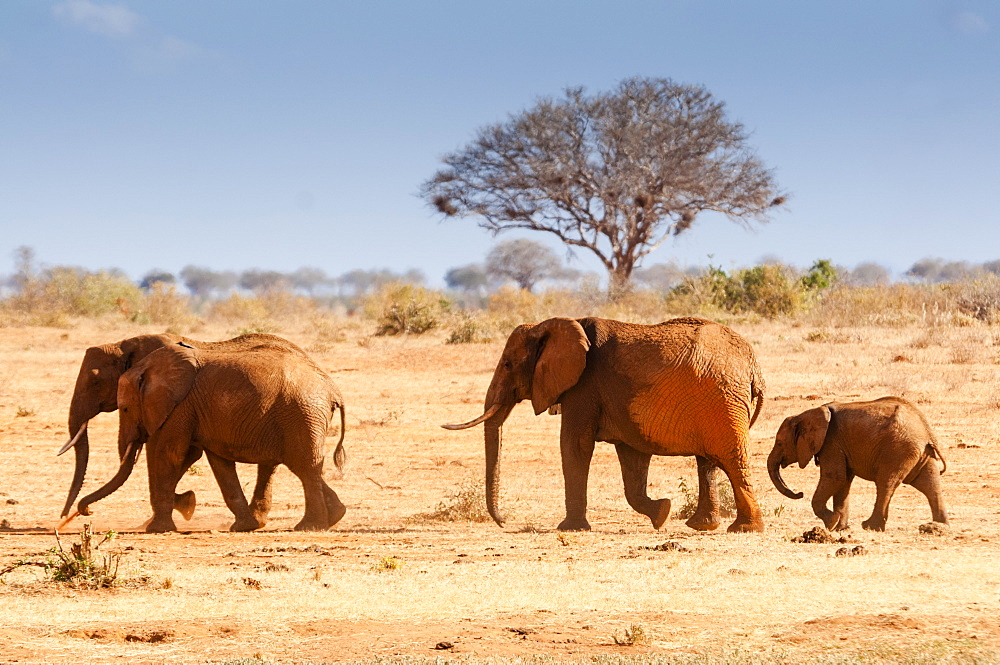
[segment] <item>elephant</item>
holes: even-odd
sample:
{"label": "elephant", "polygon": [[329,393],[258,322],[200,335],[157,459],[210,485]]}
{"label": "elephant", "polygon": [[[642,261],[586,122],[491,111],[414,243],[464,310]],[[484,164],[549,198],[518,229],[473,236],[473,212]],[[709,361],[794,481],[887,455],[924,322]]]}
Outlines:
{"label": "elephant", "polygon": [[[284,346],[261,344],[239,353],[195,348],[182,342],[155,350],[124,373],[118,383],[120,470],[110,482],[78,502],[78,512],[89,516],[91,504],[111,494],[128,479],[142,446],[147,444],[147,462],[153,519],[146,527],[147,532],[176,531],[172,517],[176,487],[192,446],[205,451],[228,506],[238,518],[232,530],[251,530],[257,526],[238,481],[234,462],[257,464],[268,469],[284,463],[302,482],[305,495],[305,514],[295,530],[323,530],[335,525],[346,513],[346,507],[322,478],[326,434],[334,411],[342,408],[343,400],[332,380],[306,357]],[[335,454],[334,461],[338,468],[343,464],[343,454]],[[343,427],[337,452],[342,453]]]}
{"label": "elephant", "polygon": [[[69,409],[69,430],[71,438],[57,454],[61,455],[73,447],[76,459],[74,475],[69,493],[62,512],[63,518],[69,514],[84,482],[89,456],[88,422],[99,413],[116,411],[118,382],[122,374],[155,350],[181,342],[195,348],[239,353],[263,344],[281,347],[307,358],[306,354],[300,347],[279,336],[262,333],[248,333],[229,340],[214,342],[204,342],[169,333],[152,335],[141,335],[87,349],[80,367]],[[258,467],[257,481],[251,506],[255,519],[261,527],[265,525],[270,507],[270,483],[274,470],[273,466],[262,465]],[[196,501],[194,492],[188,491],[175,497],[175,508],[187,519],[192,518]],[[201,449],[191,447],[183,467],[184,472],[201,457]]]}
{"label": "elephant", "polygon": [[[849,527],[848,497],[852,481],[857,476],[876,483],[876,498],[872,516],[861,524],[866,530],[885,531],[890,500],[900,483],[910,484],[925,495],[931,507],[933,522],[949,524],[938,479],[948,466],[926,419],[916,406],[901,397],[887,396],[872,401],[830,402],[785,419],[780,426],[767,462],[770,477],[776,488],[789,499],[800,499],[804,494],[788,489],[779,470],[797,461],[802,469],[813,459],[820,468],[820,479],[812,499],[813,511],[829,530],[843,530]],[[833,497],[833,510],[828,509],[828,500]],[[935,458],[942,461],[942,469],[938,469]]]}
{"label": "elephant", "polygon": [[536,416],[546,410],[561,412],[560,450],[565,489],[565,515],[558,530],[590,530],[586,514],[589,469],[596,440],[613,443],[619,459],[627,502],[634,510],[648,517],[658,530],[670,515],[670,499],[652,500],[647,494],[647,473],[652,455],[692,455],[698,459],[699,505],[687,525],[698,530],[713,530],[721,524],[716,474],[721,466],[732,484],[738,514],[728,531],[762,531],[763,519],[750,482],[747,448],[750,427],[762,410],[765,385],[751,345],[729,327],[693,316],[646,325],[591,318],[557,318],[518,326],[508,338],[486,394],[483,414],[470,422],[443,426],[448,429],[465,429],[485,422],[486,496],[488,511],[498,525],[505,524],[498,507],[502,426],[516,403],[530,398]]}

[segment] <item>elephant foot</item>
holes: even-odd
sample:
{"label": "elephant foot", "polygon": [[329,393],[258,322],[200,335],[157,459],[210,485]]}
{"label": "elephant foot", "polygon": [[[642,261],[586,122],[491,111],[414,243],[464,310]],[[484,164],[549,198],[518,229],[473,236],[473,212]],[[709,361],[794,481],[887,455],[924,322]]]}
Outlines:
{"label": "elephant foot", "polygon": [[144,530],[148,533],[160,533],[177,531],[175,524],[171,518],[158,518],[154,517],[146,526]]}
{"label": "elephant foot", "polygon": [[241,519],[237,519],[230,527],[230,532],[248,532],[256,530],[264,526],[254,518]]}
{"label": "elephant foot", "polygon": [[558,530],[563,531],[587,531],[591,530],[591,526],[585,517],[579,518],[572,518],[566,517],[557,527]]}
{"label": "elephant foot", "polygon": [[671,509],[671,500],[665,498],[654,502],[656,509],[650,517],[653,528],[659,530],[669,517]]}
{"label": "elephant foot", "polygon": [[295,525],[294,530],[299,531],[323,531],[328,528],[325,524],[303,520]]}
{"label": "elephant foot", "polygon": [[718,514],[700,514],[696,512],[694,515],[685,522],[687,526],[695,530],[702,531],[712,531],[718,529],[721,524],[721,521]]}
{"label": "elephant foot", "polygon": [[885,522],[877,521],[870,519],[862,522],[863,529],[871,531],[881,532],[885,532]]}
{"label": "elephant foot", "polygon": [[181,494],[176,494],[174,501],[174,510],[178,511],[185,520],[190,520],[193,516],[196,506],[196,497],[194,491],[188,491]]}
{"label": "elephant foot", "polygon": [[345,505],[341,503],[339,506],[335,506],[331,509],[328,509],[329,519],[328,528],[333,526],[336,524],[345,516],[347,509]]}
{"label": "elephant foot", "polygon": [[759,517],[755,518],[738,518],[728,527],[727,531],[732,533],[764,532],[764,527],[763,520]]}
{"label": "elephant foot", "polygon": [[259,526],[258,528],[262,528],[267,524],[270,507],[270,502],[259,502],[255,501],[250,504],[251,513],[254,519],[258,522]]}

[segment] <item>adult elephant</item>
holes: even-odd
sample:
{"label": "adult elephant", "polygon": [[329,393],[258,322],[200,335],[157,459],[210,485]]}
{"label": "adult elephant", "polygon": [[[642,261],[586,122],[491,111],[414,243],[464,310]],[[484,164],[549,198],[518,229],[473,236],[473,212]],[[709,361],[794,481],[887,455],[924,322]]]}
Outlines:
{"label": "adult elephant", "polygon": [[[81,364],[70,405],[68,420],[70,439],[57,454],[61,455],[73,447],[75,455],[75,471],[62,513],[63,518],[68,515],[83,485],[89,459],[89,437],[87,429],[88,422],[101,412],[115,412],[118,408],[117,398],[118,380],[130,368],[154,351],[181,342],[198,349],[238,353],[263,345],[285,348],[291,352],[307,357],[300,347],[279,336],[262,333],[249,333],[227,340],[212,342],[200,341],[169,333],[150,335],[142,335],[88,348]],[[259,467],[251,508],[254,520],[260,526],[265,525],[270,506],[270,483],[275,467],[264,465]],[[175,496],[175,508],[188,520],[193,515],[196,499],[193,490]],[[184,466],[185,471],[201,457],[201,449],[193,448],[188,451]],[[249,526],[250,521],[243,519],[243,526]]]}
{"label": "adult elephant", "polygon": [[[176,531],[172,516],[176,488],[191,446],[205,451],[229,507],[239,519],[251,515],[235,469],[235,461],[271,467],[284,463],[302,482],[305,495],[305,513],[296,530],[323,530],[339,522],[347,509],[322,478],[326,434],[333,414],[344,403],[333,381],[309,359],[284,347],[262,344],[239,353],[197,349],[181,342],[152,352],[121,376],[118,385],[120,469],[113,479],[100,489],[80,500],[77,511],[89,516],[91,504],[113,493],[129,477],[142,446],[147,445],[147,461],[153,518],[146,528],[148,532]],[[335,454],[335,463],[340,467],[344,455]],[[337,452],[342,452],[343,429]]]}
{"label": "adult elephant", "polygon": [[720,517],[715,480],[719,466],[728,476],[733,488],[738,514],[729,531],[761,531],[764,523],[748,477],[747,435],[763,404],[764,383],[751,346],[731,328],[700,318],[680,318],[649,326],[597,318],[557,318],[517,327],[509,336],[486,395],[483,415],[467,423],[444,426],[449,429],[462,429],[485,423],[487,509],[500,526],[505,522],[498,509],[502,425],[516,403],[529,398],[536,414],[556,406],[562,412],[560,447],[565,487],[566,516],[558,528],[564,530],[589,530],[586,514],[588,474],[596,440],[614,443],[620,462],[627,502],[634,510],[649,517],[655,529],[661,527],[670,513],[670,499],[651,500],[645,491],[651,455],[692,455],[698,457],[699,505],[688,526],[706,531],[719,527]]}

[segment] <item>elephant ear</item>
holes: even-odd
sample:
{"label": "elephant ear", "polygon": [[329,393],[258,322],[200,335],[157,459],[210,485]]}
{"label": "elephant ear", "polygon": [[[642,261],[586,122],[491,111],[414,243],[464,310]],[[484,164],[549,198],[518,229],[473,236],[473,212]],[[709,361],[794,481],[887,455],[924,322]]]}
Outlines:
{"label": "elephant ear", "polygon": [[817,455],[823,446],[831,419],[831,412],[827,405],[804,411],[799,417],[799,421],[796,428],[796,449],[800,468],[805,468],[815,455]]}
{"label": "elephant ear", "polygon": [[581,325],[575,319],[561,318],[553,318],[538,324],[531,333],[538,338],[538,353],[534,368],[531,391],[531,401],[536,416],[556,403],[561,394],[576,384],[585,369],[587,352],[590,347],[590,343]]}
{"label": "elephant ear", "polygon": [[149,435],[159,430],[177,405],[185,398],[193,386],[198,368],[198,362],[195,350],[181,345],[174,345],[156,350],[150,354],[125,375],[135,384],[139,394],[139,406],[144,425]]}

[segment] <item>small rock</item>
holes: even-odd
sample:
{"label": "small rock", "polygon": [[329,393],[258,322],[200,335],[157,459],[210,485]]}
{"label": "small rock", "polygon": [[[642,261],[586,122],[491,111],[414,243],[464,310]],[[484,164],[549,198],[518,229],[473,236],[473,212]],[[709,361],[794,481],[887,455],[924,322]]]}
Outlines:
{"label": "small rock", "polygon": [[449,650],[454,648],[454,643],[443,641],[436,644],[434,648],[437,650]]}

